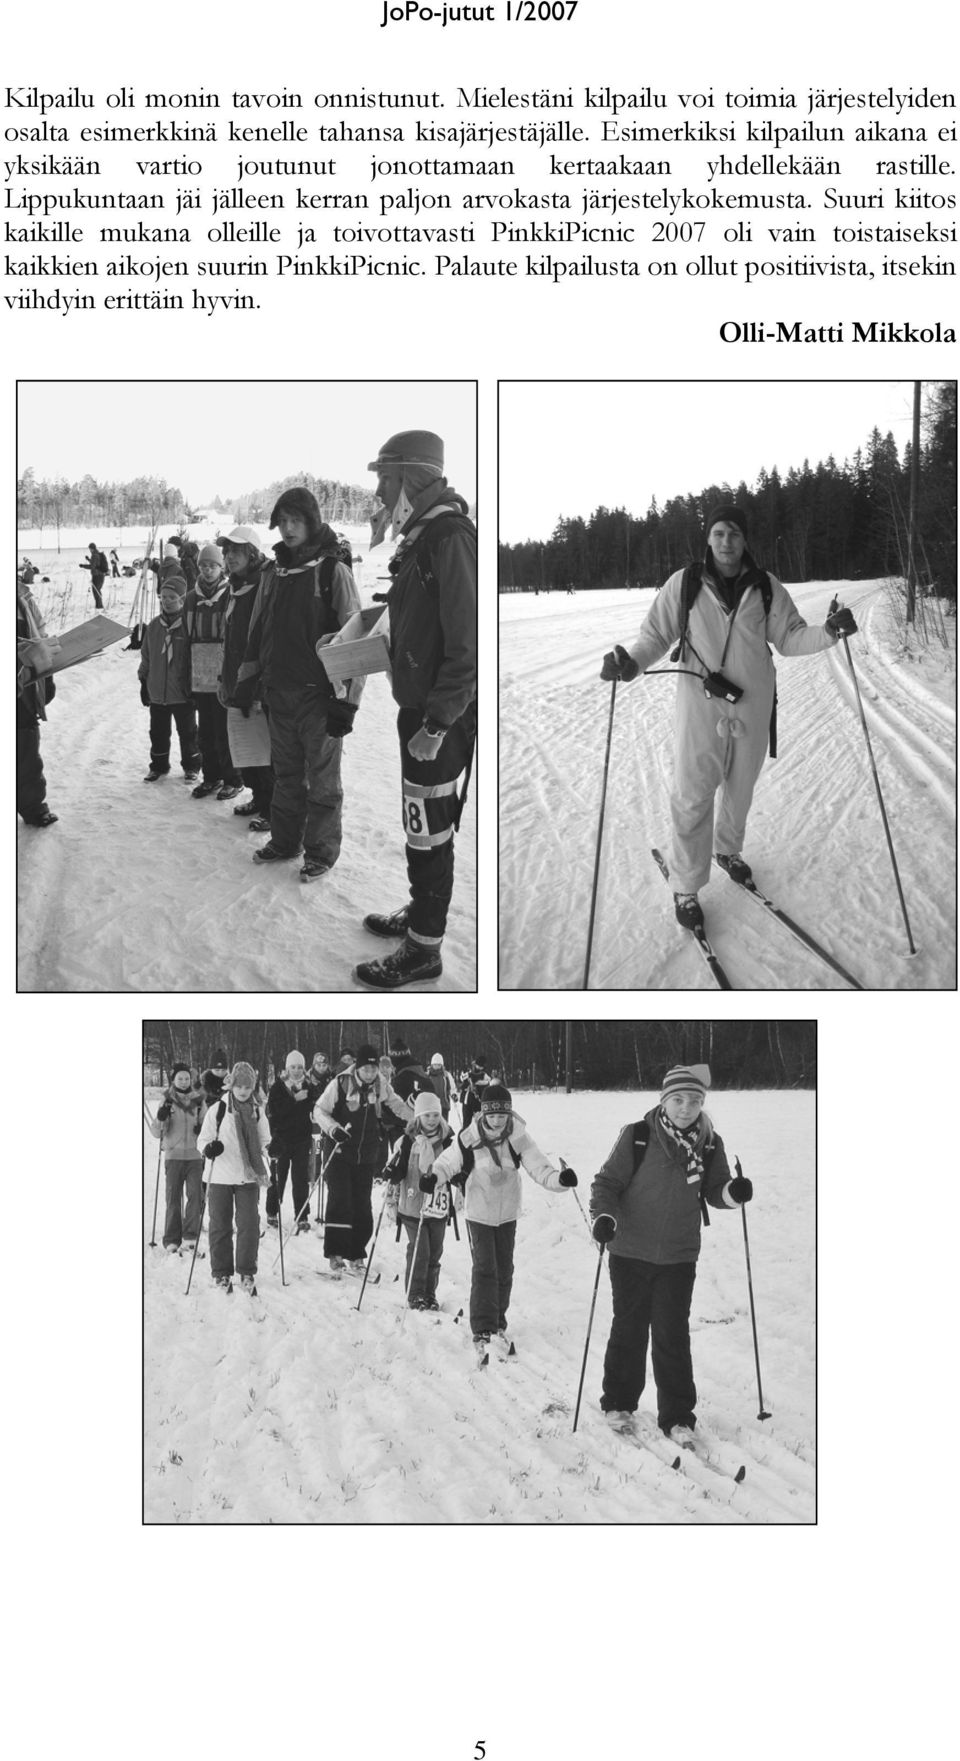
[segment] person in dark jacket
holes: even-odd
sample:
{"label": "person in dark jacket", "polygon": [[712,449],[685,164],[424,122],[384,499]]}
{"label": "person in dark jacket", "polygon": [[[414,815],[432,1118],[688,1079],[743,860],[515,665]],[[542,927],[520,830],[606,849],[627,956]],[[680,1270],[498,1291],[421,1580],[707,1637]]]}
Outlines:
{"label": "person in dark jacket", "polygon": [[329,681],[318,654],[361,606],[351,570],[341,557],[335,533],[321,518],[319,505],[309,490],[296,486],[285,491],[274,506],[269,524],[282,534],[263,575],[252,612],[246,651],[232,699],[241,710],[259,700],[268,707],[274,784],[270,813],[270,839],[253,857],[261,865],[293,859],[303,847],[302,880],[309,883],[323,876],[339,859],[342,836],[342,789],[340,777],[343,738],[351,731],[364,680],[350,682],[341,696]]}
{"label": "person in dark jacket", "polygon": [[491,1079],[484,1060],[476,1055],[461,1085],[460,1092],[460,1101],[464,1128],[468,1125],[481,1110],[483,1094]]}
{"label": "person in dark jacket", "polygon": [[403,938],[399,949],[382,959],[358,964],[354,979],[375,989],[389,989],[442,976],[441,950],[453,888],[454,838],[464,806],[476,735],[477,647],[477,535],[463,499],[451,489],[443,475],[443,441],[428,431],[407,431],[391,436],[369,468],[377,472],[377,492],[385,510],[380,532],[391,522],[401,541],[389,566],[393,579],[388,596],[392,685],[396,702],[410,903],[388,915],[369,914],[363,926],[377,936]]}
{"label": "person in dark jacket", "polygon": [[144,782],[155,782],[170,772],[171,721],[175,722],[179,739],[181,764],[185,782],[194,782],[200,768],[200,757],[195,708],[190,692],[189,665],[189,644],[182,620],[186,586],[181,576],[168,574],[160,586],[160,612],[149,624],[143,634],[138,673],[141,701],[150,711],[150,763]]}
{"label": "person in dark jacket", "polygon": [[92,541],[88,546],[89,558],[80,562],[79,566],[90,571],[91,586],[95,602],[95,606],[98,610],[103,608],[102,589],[103,583],[108,573],[108,566],[107,558]]}
{"label": "person in dark jacket", "polygon": [[635,1430],[635,1415],[645,1384],[648,1340],[652,1340],[652,1357],[660,1429],[688,1447],[696,1424],[696,1395],[690,1346],[689,1317],[701,1240],[701,1221],[708,1221],[705,1206],[736,1209],[752,1197],[752,1183],[744,1177],[732,1178],[723,1144],[703,1109],[711,1074],[705,1064],[670,1068],[664,1079],[660,1102],[637,1125],[627,1124],[593,1182],[591,1204],[594,1238],[609,1250],[609,1269],[613,1298],[613,1323],[605,1355],[601,1407],[613,1429],[626,1433]]}
{"label": "person in dark jacket", "polygon": [[45,828],[57,823],[58,816],[51,811],[46,800],[46,780],[40,750],[40,723],[46,720],[46,707],[55,694],[55,682],[47,670],[59,643],[48,638],[41,612],[24,575],[17,576],[16,807],[21,817],[27,825]]}
{"label": "person in dark jacket", "polygon": [[355,1067],[336,1076],[326,1088],[315,1110],[315,1119],[326,1136],[334,1141],[335,1151],[327,1161],[325,1173],[328,1193],[324,1254],[332,1274],[365,1275],[366,1249],[373,1231],[371,1195],[373,1180],[382,1167],[381,1115],[384,1107],[405,1124],[413,1117],[413,1110],[380,1073],[378,1049],[363,1043],[357,1050]]}
{"label": "person in dark jacket", "polygon": [[310,1233],[310,1221],[308,1211],[309,1175],[313,1130],[311,1120],[313,1097],[302,1054],[295,1050],[288,1054],[282,1074],[275,1080],[269,1092],[266,1110],[272,1133],[267,1152],[275,1166],[275,1177],[268,1190],[266,1206],[268,1224],[276,1228],[288,1174],[292,1175],[292,1191],[297,1233]]}
{"label": "person in dark jacket", "polygon": [[[228,711],[228,737],[232,720],[229,711],[236,708],[234,693],[245,652],[253,609],[265,562],[256,533],[251,526],[237,526],[226,536],[218,537],[229,581],[229,590],[223,614],[224,642],[218,695],[221,703]],[[269,833],[273,775],[270,763],[241,768],[243,783],[252,791],[252,800],[234,805],[234,815],[248,818],[250,830]],[[262,716],[262,707],[255,703],[241,712],[245,717]]]}
{"label": "person in dark jacket", "polygon": [[218,1101],[222,1096],[229,1068],[225,1051],[221,1048],[216,1048],[210,1067],[202,1073],[201,1082],[207,1107]]}
{"label": "person in dark jacket", "polygon": [[244,783],[230,756],[226,710],[219,696],[219,677],[222,665],[224,617],[229,595],[228,581],[223,569],[221,552],[216,544],[208,543],[200,550],[199,573],[195,587],[187,592],[184,607],[184,622],[191,648],[192,693],[196,703],[203,779],[192,791],[194,798],[203,798],[215,792],[219,800],[233,799],[240,791]]}

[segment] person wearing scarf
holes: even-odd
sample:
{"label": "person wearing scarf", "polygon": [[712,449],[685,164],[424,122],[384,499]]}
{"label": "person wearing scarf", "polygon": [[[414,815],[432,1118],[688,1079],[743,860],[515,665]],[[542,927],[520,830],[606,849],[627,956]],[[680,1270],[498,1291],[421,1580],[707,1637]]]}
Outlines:
{"label": "person wearing scarf", "polygon": [[[241,1061],[234,1065],[220,1100],[211,1105],[204,1118],[197,1142],[206,1169],[211,1273],[215,1284],[230,1294],[235,1266],[246,1293],[255,1296],[259,1235],[259,1191],[270,1183],[265,1152],[270,1133],[266,1116],[256,1099],[257,1076],[251,1064]],[[236,1243],[234,1251],[234,1216],[236,1220]]]}
{"label": "person wearing scarf", "polygon": [[[252,527],[240,525],[218,539],[229,581],[229,590],[223,614],[224,643],[219,691],[220,703],[226,708],[236,708],[235,693],[240,668],[243,662],[252,614],[265,563],[256,532]],[[245,786],[252,791],[252,800],[234,805],[233,814],[248,818],[248,829],[261,833],[270,830],[269,816],[273,785],[273,768],[268,764],[246,767],[240,772]],[[249,716],[252,706],[248,706],[242,713]]]}
{"label": "person wearing scarf", "polygon": [[441,951],[453,889],[455,835],[465,803],[477,728],[477,541],[465,501],[446,483],[443,440],[430,431],[412,430],[390,436],[368,468],[375,471],[383,515],[374,531],[371,550],[389,526],[400,541],[390,565],[392,581],[388,596],[392,693],[396,702],[409,902],[390,914],[368,913],[363,926],[375,936],[400,939],[400,948],[382,959],[358,963],[353,975],[356,981],[374,989],[389,989],[442,976]]}
{"label": "person wearing scarf", "polygon": [[290,1173],[297,1233],[310,1233],[308,1200],[313,1139],[312,1113],[316,1092],[308,1082],[304,1057],[295,1049],[287,1056],[283,1070],[271,1086],[266,1104],[271,1131],[268,1153],[275,1166],[276,1177],[268,1193],[266,1208],[268,1226],[279,1227],[279,1214],[288,1177]]}
{"label": "person wearing scarf", "polygon": [[186,584],[181,576],[169,573],[160,586],[161,611],[148,625],[143,636],[138,674],[141,701],[150,711],[150,764],[144,782],[155,782],[170,771],[171,721],[175,722],[179,739],[181,764],[185,781],[193,783],[201,765],[195,708],[190,691],[189,643],[183,624],[183,612]]}
{"label": "person wearing scarf", "polygon": [[162,1142],[165,1168],[165,1213],[163,1245],[168,1252],[177,1253],[182,1246],[192,1249],[199,1233],[200,1224],[202,1159],[196,1143],[206,1102],[201,1087],[193,1081],[189,1067],[181,1062],[173,1066],[170,1084],[157,1111],[156,1119],[149,1124],[150,1133]]}
{"label": "person wearing scarf", "polygon": [[55,683],[49,668],[61,645],[59,641],[48,637],[39,606],[30,589],[34,572],[31,566],[17,575],[17,684],[16,727],[17,733],[16,800],[17,811],[26,824],[43,828],[57,823],[58,816],[51,811],[46,800],[46,782],[40,750],[40,722],[46,720],[46,705],[55,695]]}
{"label": "person wearing scarf", "polygon": [[520,1168],[550,1192],[577,1186],[577,1177],[571,1169],[557,1170],[536,1144],[521,1117],[514,1113],[511,1093],[503,1084],[490,1082],[483,1093],[480,1115],[465,1127],[438,1158],[433,1171],[440,1182],[460,1184],[464,1190],[464,1211],[472,1252],[470,1322],[479,1363],[484,1363],[492,1337],[506,1355],[512,1347],[506,1329],[513,1279],[516,1229],[522,1201]]}
{"label": "person wearing scarf", "polygon": [[591,1194],[592,1231],[599,1245],[607,1247],[613,1302],[613,1321],[604,1361],[601,1408],[612,1428],[629,1433],[645,1385],[648,1342],[651,1346],[659,1425],[663,1432],[682,1442],[696,1426],[696,1394],[691,1357],[689,1317],[706,1208],[735,1209],[752,1198],[752,1183],[744,1177],[731,1178],[724,1145],[703,1108],[710,1081],[709,1067],[698,1064],[670,1068],[664,1079],[659,1104],[635,1124],[626,1124],[594,1181]]}
{"label": "person wearing scarf", "polygon": [[[747,548],[747,517],[741,508],[724,503],[707,514],[700,588],[691,606],[676,687],[674,779],[671,800],[673,831],[670,870],[677,921],[689,929],[704,925],[698,894],[709,879],[714,845],[719,865],[741,884],[752,877],[741,853],[754,790],[767,753],[776,682],[769,644],[786,658],[820,653],[834,647],[841,631],[850,635],[857,627],[848,610],[829,615],[822,628],[809,627],[780,581],[767,571],[771,603],[765,612],[760,568]],[[604,655],[601,679],[630,681],[654,666],[679,642],[682,632],[682,589],[685,570],[681,568],[667,578],[635,640]],[[704,678],[718,672],[743,693],[736,704],[704,693]],[[719,797],[714,837],[714,800]]]}
{"label": "person wearing scarf", "polygon": [[324,1255],[331,1273],[363,1277],[366,1264],[366,1249],[373,1231],[371,1192],[373,1181],[383,1166],[382,1118],[384,1107],[405,1124],[413,1118],[413,1110],[395,1091],[388,1078],[381,1074],[378,1049],[371,1044],[360,1044],[352,1067],[338,1074],[326,1087],[315,1109],[315,1123],[333,1146],[326,1162],[327,1204]]}
{"label": "person wearing scarf", "polygon": [[405,1283],[408,1305],[416,1309],[439,1310],[436,1293],[447,1224],[450,1216],[449,1188],[445,1185],[438,1189],[433,1164],[453,1138],[453,1131],[443,1116],[439,1096],[425,1090],[415,1097],[413,1121],[407,1126],[396,1160],[390,1172],[390,1183],[397,1187],[397,1211],[407,1236]]}
{"label": "person wearing scarf", "polygon": [[[226,709],[215,684],[199,689],[194,682],[193,695],[197,708],[202,778],[192,792],[195,798],[202,799],[215,792],[220,800],[232,799],[242,788],[242,777],[233,764],[228,739]],[[187,591],[184,606],[184,624],[191,647],[215,649],[215,661],[221,665],[225,610],[228,600],[228,587],[221,553],[216,543],[208,542],[199,550],[199,570],[195,585]]]}

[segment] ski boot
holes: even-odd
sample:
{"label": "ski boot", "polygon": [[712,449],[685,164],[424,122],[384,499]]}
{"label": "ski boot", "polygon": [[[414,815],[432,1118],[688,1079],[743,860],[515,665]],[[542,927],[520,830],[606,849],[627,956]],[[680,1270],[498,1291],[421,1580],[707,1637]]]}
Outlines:
{"label": "ski boot", "polygon": [[696,893],[673,893],[676,920],[682,927],[692,930],[702,929],[704,925],[703,913]]}
{"label": "ski boot", "polygon": [[490,1334],[483,1333],[473,1336],[473,1344],[478,1368],[486,1368],[489,1363]]}
{"label": "ski boot", "polygon": [[719,867],[726,872],[735,883],[744,885],[752,881],[752,870],[739,855],[728,855],[717,853],[716,858]]}
{"label": "ski boot", "polygon": [[231,1294],[233,1289],[231,1277],[228,1275],[221,1275],[214,1278],[214,1285],[226,1294]]}
{"label": "ski boot", "polygon": [[240,1280],[242,1290],[249,1296],[254,1297],[258,1295],[256,1284],[253,1276],[248,1274],[243,1274]]}
{"label": "ski boot", "polygon": [[628,1436],[635,1436],[637,1429],[635,1413],[623,1410],[610,1410],[603,1413],[604,1420],[609,1427],[618,1434]]}

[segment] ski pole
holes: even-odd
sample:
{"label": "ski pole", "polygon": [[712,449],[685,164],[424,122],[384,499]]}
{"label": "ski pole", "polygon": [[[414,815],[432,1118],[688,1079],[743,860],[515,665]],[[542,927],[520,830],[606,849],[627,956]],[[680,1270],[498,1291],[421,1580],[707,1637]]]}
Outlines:
{"label": "ski pole", "polygon": [[[285,1272],[283,1248],[282,1197],[279,1188],[277,1173],[277,1162],[275,1158],[271,1158],[270,1163],[272,1181],[277,1197],[277,1220],[279,1239],[279,1258],[281,1269],[281,1279],[282,1287],[285,1287]],[[275,1270],[276,1260],[273,1265]]]}
{"label": "ski pole", "polygon": [[[197,1234],[193,1252],[185,1295],[189,1295],[193,1273],[197,1257],[202,1232],[208,1186],[210,1182],[209,1178],[210,1170],[208,1170],[208,1181],[201,1181],[201,1187],[202,1195],[200,1216]],[[220,1124],[218,1122],[213,1141],[219,1143]]]}
{"label": "ski pole", "polygon": [[[576,1188],[572,1188],[571,1191],[582,1216],[589,1235],[593,1239],[592,1229],[588,1218],[578,1194]],[[559,1158],[561,1170],[566,1170],[569,1166],[562,1157]]]}
{"label": "ski pole", "polygon": [[158,1151],[154,1205],[151,1237],[149,1245],[153,1248],[156,1244],[155,1234],[158,1203],[160,1169],[162,1154],[162,1139],[158,1146]]}
{"label": "ski pole", "polygon": [[599,1248],[597,1270],[594,1284],[585,1345],[572,1430],[576,1433],[578,1421],[593,1322],[602,1263],[606,1244],[601,1243]]}
{"label": "ski pole", "polygon": [[[758,1390],[758,1419],[763,1420],[772,1416],[764,1407],[762,1392],[760,1366],[752,1278],[745,1205],[741,1205],[741,1209],[751,1318]],[[738,1178],[742,1177],[742,1170],[739,1158],[734,1158]]]}
{"label": "ski pole", "polygon": [[582,989],[589,988],[589,975],[596,907],[607,784],[617,687],[617,678],[612,681],[609,716],[603,774],[592,891],[588,929],[587,946]]}
{"label": "ski pole", "polygon": [[400,1327],[404,1327],[409,1307],[409,1294],[412,1284],[415,1271],[424,1218],[423,1209],[423,1202],[421,1198],[421,1207],[415,1239],[413,1252],[410,1262],[410,1268],[404,1290],[404,1304],[400,1318]]}
{"label": "ski pole", "polygon": [[389,1194],[389,1182],[385,1182],[384,1193],[370,1250],[365,1267],[364,1276],[356,1307],[359,1311],[364,1296],[383,1218]]}
{"label": "ski pole", "polygon": [[[910,952],[914,956],[917,952],[913,939],[891,834],[863,706],[856,672],[846,635],[841,636],[852,678],[860,717],[894,876]],[[831,611],[837,609],[837,602],[835,598],[831,604]]]}

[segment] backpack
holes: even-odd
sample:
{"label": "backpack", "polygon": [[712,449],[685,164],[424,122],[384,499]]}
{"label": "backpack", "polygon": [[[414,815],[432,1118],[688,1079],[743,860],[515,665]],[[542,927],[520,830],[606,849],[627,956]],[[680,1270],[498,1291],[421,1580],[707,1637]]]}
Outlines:
{"label": "backpack", "polygon": [[[700,564],[691,564],[684,569],[681,585],[680,608],[680,635],[678,643],[670,657],[674,664],[682,658],[687,636],[690,610],[701,588],[702,578]],[[769,576],[765,570],[760,570],[758,584],[762,600],[765,620],[769,615],[772,603],[772,588]],[[771,713],[769,736],[769,753],[771,758],[777,757],[777,688],[775,679],[774,698]]]}
{"label": "backpack", "polygon": [[[708,1227],[712,1224],[703,1191],[703,1184],[709,1171],[716,1148],[716,1139],[710,1134],[704,1148],[703,1157],[704,1168],[698,1196],[703,1226]],[[650,1132],[649,1121],[645,1118],[633,1124],[633,1142],[635,1158],[635,1172],[640,1168],[649,1144]]]}

